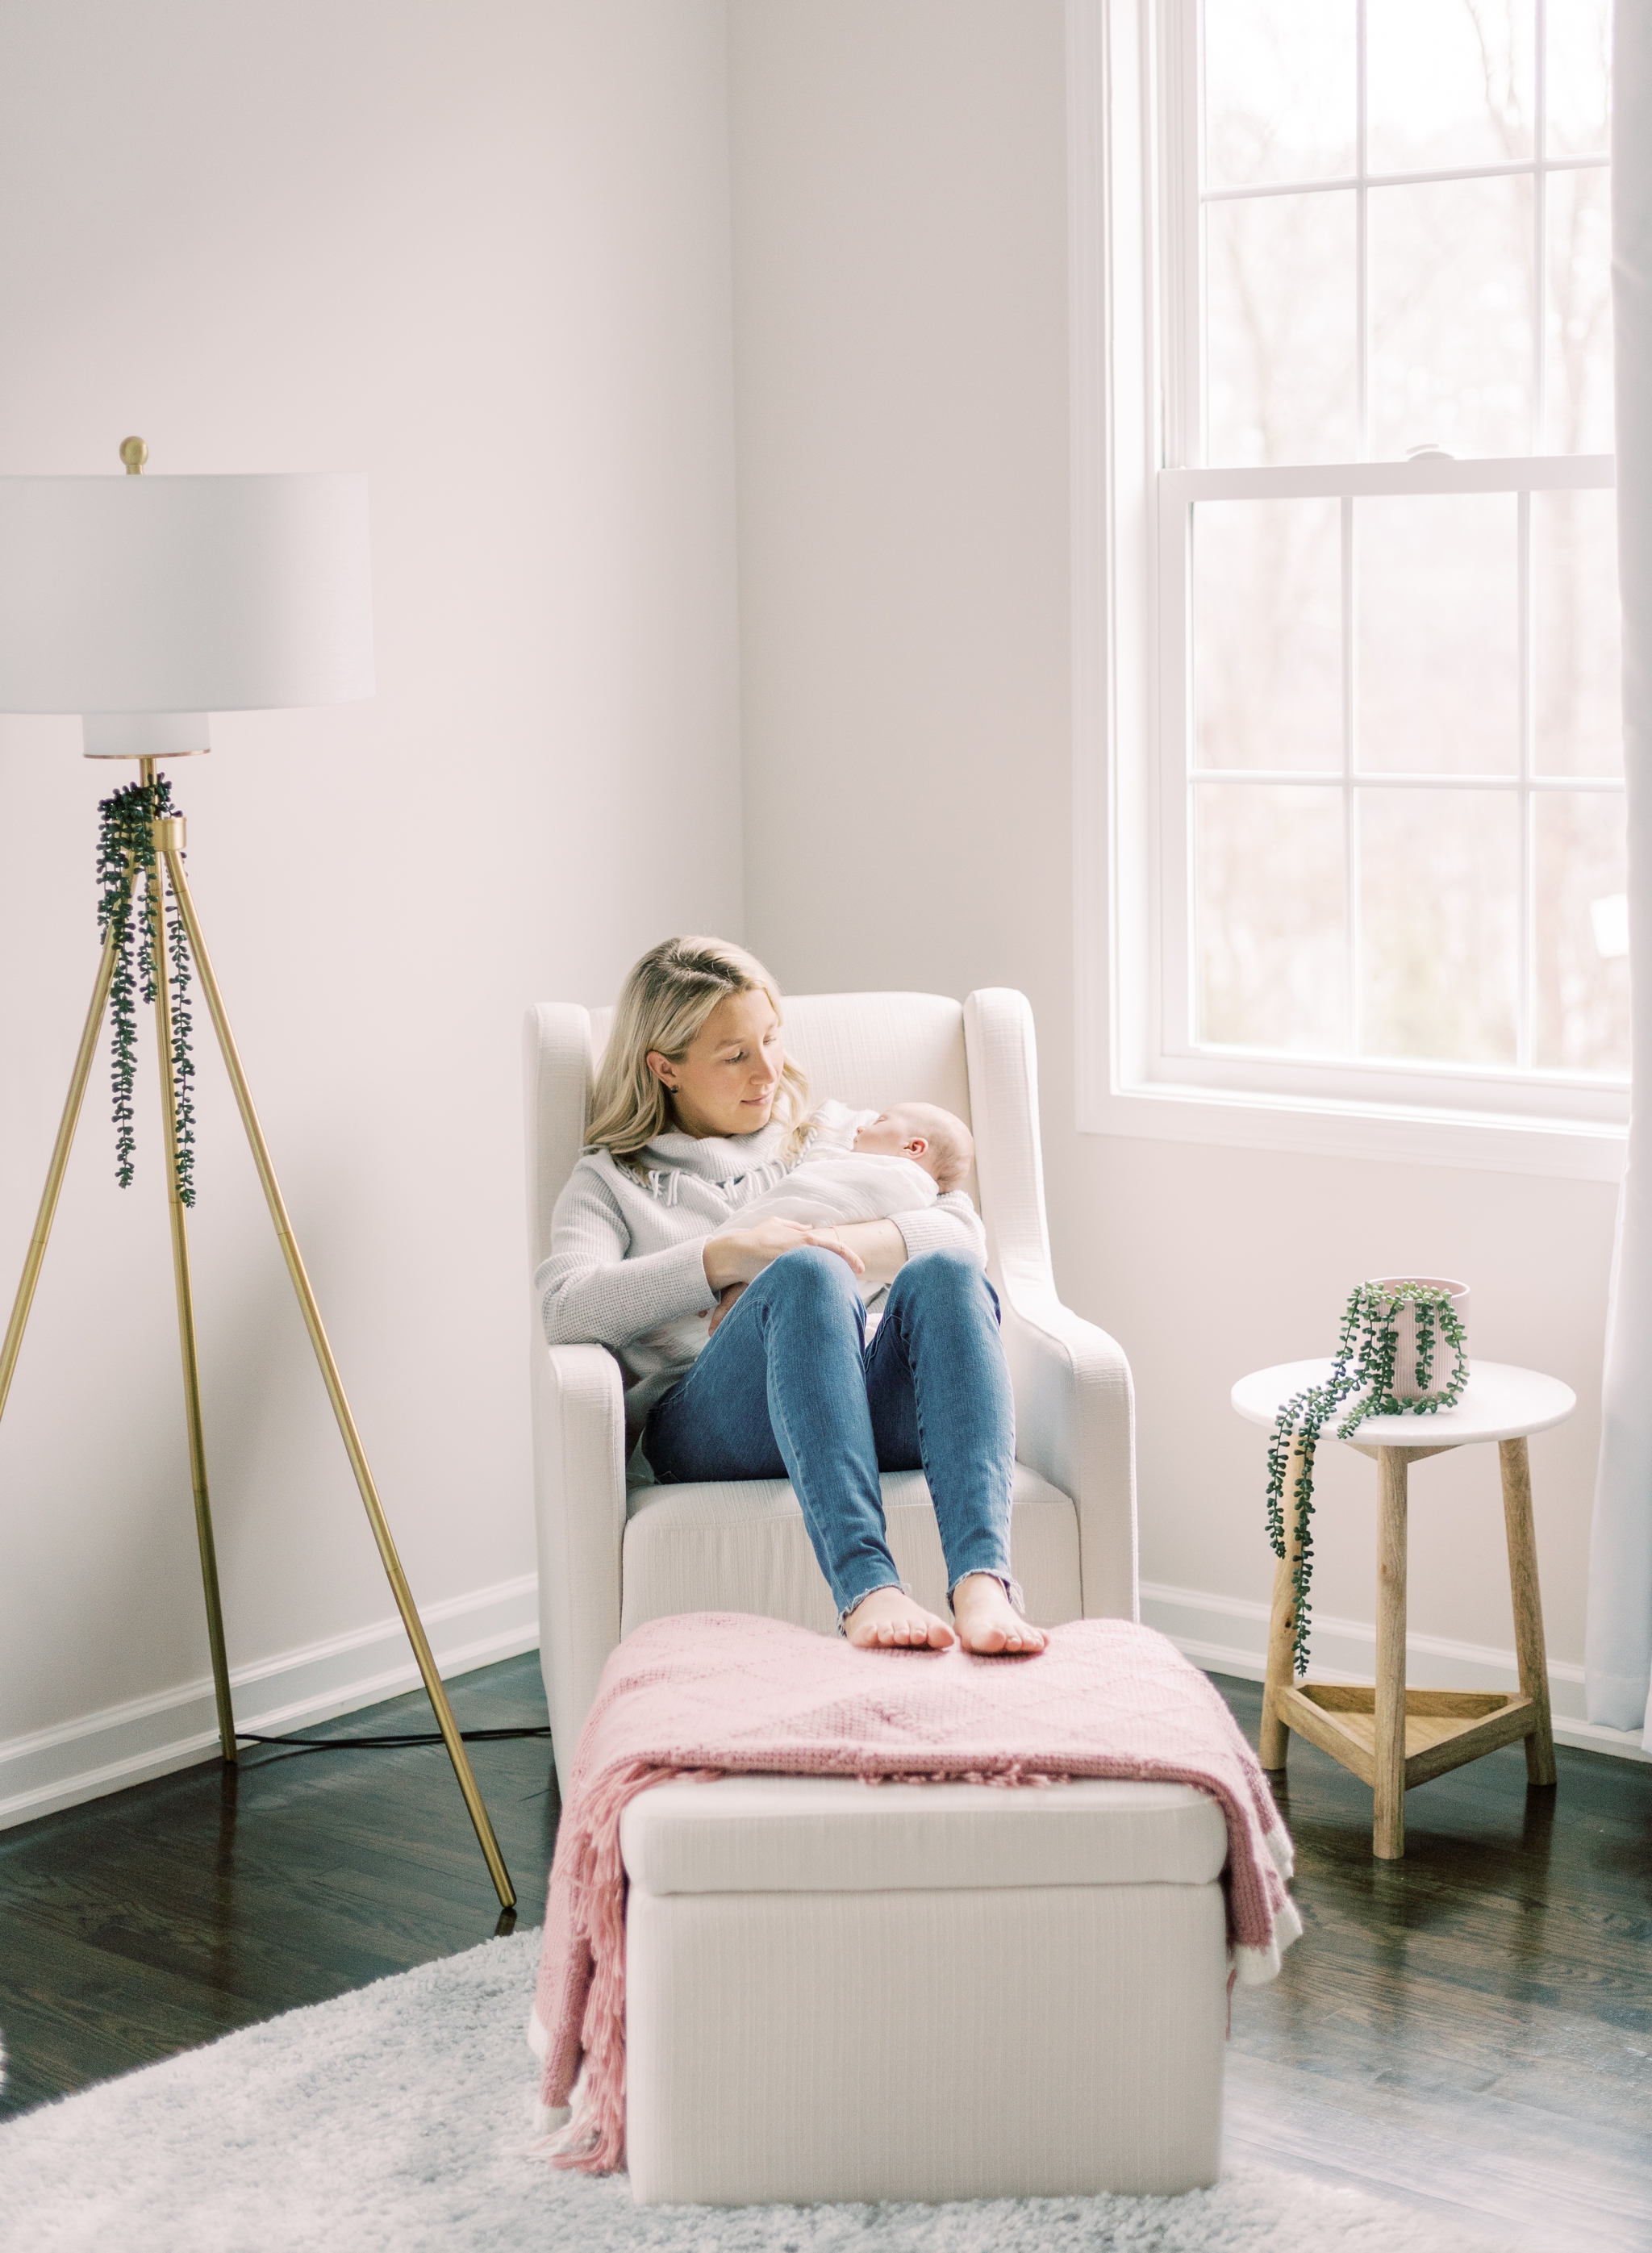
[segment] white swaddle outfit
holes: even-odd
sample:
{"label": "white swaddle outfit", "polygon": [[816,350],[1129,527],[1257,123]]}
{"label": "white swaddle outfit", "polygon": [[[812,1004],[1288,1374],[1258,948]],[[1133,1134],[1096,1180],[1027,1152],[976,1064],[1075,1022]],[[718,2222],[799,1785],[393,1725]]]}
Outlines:
{"label": "white swaddle outfit", "polygon": [[898,1155],[833,1154],[801,1161],[784,1183],[760,1195],[741,1210],[740,1222],[743,1227],[770,1217],[819,1226],[888,1219],[936,1203],[939,1194],[936,1182],[915,1161]]}
{"label": "white swaddle outfit", "polygon": [[[781,1182],[759,1193],[739,1209],[737,1224],[743,1228],[771,1217],[821,1227],[891,1218],[932,1206],[941,1195],[935,1181],[917,1162],[903,1156],[853,1151],[855,1134],[881,1114],[872,1111],[854,1111],[839,1102],[828,1101],[814,1114],[815,1133],[793,1168]],[[883,1287],[876,1286],[870,1296],[881,1298]]]}

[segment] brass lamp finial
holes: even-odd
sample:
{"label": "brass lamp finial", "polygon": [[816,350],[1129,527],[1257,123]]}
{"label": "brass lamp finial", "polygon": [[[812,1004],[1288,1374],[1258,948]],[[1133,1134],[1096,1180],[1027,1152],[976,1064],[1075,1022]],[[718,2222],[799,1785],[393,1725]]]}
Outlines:
{"label": "brass lamp finial", "polygon": [[146,441],[139,436],[129,436],[122,441],[119,450],[120,457],[129,476],[141,475],[149,457],[149,450]]}

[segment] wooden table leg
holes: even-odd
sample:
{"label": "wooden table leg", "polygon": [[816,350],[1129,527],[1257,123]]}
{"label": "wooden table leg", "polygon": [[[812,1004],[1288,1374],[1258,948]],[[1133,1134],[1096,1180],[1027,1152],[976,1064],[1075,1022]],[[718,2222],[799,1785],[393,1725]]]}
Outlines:
{"label": "wooden table leg", "polygon": [[1524,1740],[1528,1781],[1537,1786],[1553,1786],[1557,1781],[1533,1515],[1527,1440],[1522,1437],[1499,1442],[1499,1448],[1516,1640],[1521,1689],[1537,1708],[1538,1727]]}
{"label": "wooden table leg", "polygon": [[1379,1489],[1373,1852],[1378,1859],[1398,1859],[1405,1852],[1405,1678],[1408,1450],[1384,1447],[1378,1450]]}
{"label": "wooden table leg", "polygon": [[1283,1509],[1286,1555],[1277,1562],[1273,1587],[1259,1742],[1259,1761],[1265,1770],[1277,1773],[1286,1769],[1290,1732],[1278,1712],[1278,1697],[1293,1681],[1296,1603],[1293,1577],[1300,1553],[1300,1519],[1296,1488],[1302,1471],[1302,1450],[1300,1440],[1293,1442],[1286,1475]]}

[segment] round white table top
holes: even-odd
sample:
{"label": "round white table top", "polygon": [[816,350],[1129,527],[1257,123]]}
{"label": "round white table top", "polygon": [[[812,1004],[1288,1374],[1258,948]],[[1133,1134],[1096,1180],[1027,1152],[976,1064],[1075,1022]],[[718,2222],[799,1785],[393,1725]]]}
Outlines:
{"label": "round white table top", "polygon": [[[1359,1447],[1420,1447],[1438,1448],[1531,1435],[1562,1423],[1577,1406],[1574,1392],[1561,1380],[1514,1365],[1473,1360],[1462,1399],[1453,1408],[1424,1414],[1372,1415],[1363,1419],[1349,1443]],[[1245,1420],[1272,1427],[1284,1402],[1310,1385],[1326,1381],[1335,1365],[1329,1358],[1280,1364],[1247,1375],[1232,1387],[1231,1406]],[[1330,1439],[1357,1397],[1354,1395],[1325,1427],[1323,1437]]]}

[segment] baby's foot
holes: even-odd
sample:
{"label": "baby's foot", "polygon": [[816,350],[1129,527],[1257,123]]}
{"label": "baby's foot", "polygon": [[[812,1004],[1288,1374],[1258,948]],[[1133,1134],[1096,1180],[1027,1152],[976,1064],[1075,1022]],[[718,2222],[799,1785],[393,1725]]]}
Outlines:
{"label": "baby's foot", "polygon": [[955,1626],[964,1650],[978,1655],[1035,1655],[1046,1648],[1044,1632],[1027,1622],[1012,1606],[1002,1582],[993,1575],[983,1573],[968,1575],[955,1587],[952,1597]]}
{"label": "baby's foot", "polygon": [[895,1586],[875,1589],[854,1607],[844,1623],[847,1640],[860,1649],[919,1649],[944,1650],[954,1641],[951,1628]]}

